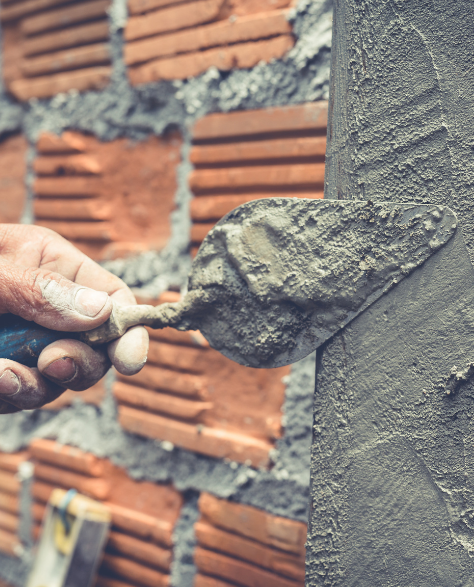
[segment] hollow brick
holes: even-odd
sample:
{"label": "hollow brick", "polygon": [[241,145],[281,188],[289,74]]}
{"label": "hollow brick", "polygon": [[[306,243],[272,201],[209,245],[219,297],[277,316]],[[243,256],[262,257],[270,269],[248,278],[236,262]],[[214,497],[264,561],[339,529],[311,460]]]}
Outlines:
{"label": "hollow brick", "polygon": [[25,18],[22,20],[21,27],[22,32],[27,35],[32,35],[60,28],[74,24],[85,22],[107,15],[107,10],[110,6],[110,0],[94,0],[87,2],[81,2],[80,4],[49,11],[38,15]]}
{"label": "hollow brick", "polygon": [[181,373],[149,364],[146,364],[138,374],[131,376],[124,376],[117,374],[119,380],[133,385],[134,384],[158,391],[163,391],[180,395],[190,398],[204,400],[208,398],[207,387],[205,380],[202,376]]}
{"label": "hollow brick", "polygon": [[28,147],[26,139],[20,135],[16,135],[7,138],[0,142],[0,185],[1,189],[0,206],[0,222],[5,223],[19,223],[26,203],[26,189],[25,185],[26,163],[26,155]]}
{"label": "hollow brick", "polygon": [[295,106],[288,106],[228,113],[214,113],[199,119],[193,127],[193,139],[197,141],[232,137],[301,131],[318,131],[325,134],[327,123],[327,102],[319,101]]}
{"label": "hollow brick", "polygon": [[100,568],[109,570],[123,578],[130,581],[135,582],[139,585],[145,587],[168,587],[170,583],[169,579],[169,575],[164,574],[136,562],[116,556],[105,554]]}
{"label": "hollow brick", "polygon": [[81,155],[63,156],[48,156],[38,157],[34,160],[33,167],[36,174],[40,176],[45,176],[61,174],[72,175],[100,175],[102,170],[100,164],[95,157],[89,155],[79,154]]}
{"label": "hollow brick", "polygon": [[19,502],[19,498],[17,495],[13,495],[6,493],[0,491],[0,510],[8,512],[15,514],[19,513],[20,504]]}
{"label": "hollow brick", "polygon": [[21,544],[17,537],[14,533],[3,530],[0,529],[0,550],[10,556],[14,557],[18,556],[18,549],[21,548]]}
{"label": "hollow brick", "polygon": [[9,532],[16,533],[18,529],[19,525],[19,520],[18,516],[8,512],[0,511],[0,529]]}
{"label": "hollow brick", "polygon": [[60,136],[59,136],[49,132],[43,132],[39,137],[36,146],[38,153],[51,155],[83,153],[87,148],[86,142],[78,134],[66,131]]}
{"label": "hollow brick", "polygon": [[110,484],[106,479],[96,478],[89,478],[74,472],[69,471],[41,463],[35,464],[35,478],[53,485],[57,485],[65,489],[74,488],[80,492],[95,499],[102,500],[106,499],[110,496],[111,488]]}
{"label": "hollow brick", "polygon": [[188,3],[183,9],[183,6],[170,7],[155,11],[142,16],[134,16],[130,17],[124,33],[125,40],[130,41],[136,39],[166,32],[195,26],[202,23],[210,21],[217,17],[224,0],[198,0]]}
{"label": "hollow brick", "polygon": [[20,465],[28,459],[28,453],[22,452],[20,453],[0,453],[0,470],[8,471],[10,472],[17,473]]}
{"label": "hollow brick", "polygon": [[23,60],[21,64],[21,70],[25,77],[30,77],[49,74],[54,74],[59,72],[97,65],[104,65],[110,62],[111,58],[109,43],[101,43],[99,44],[93,44],[72,48],[65,50]]}
{"label": "hollow brick", "polygon": [[208,402],[196,401],[175,397],[144,389],[118,381],[114,385],[114,395],[118,402],[122,404],[126,404],[138,409],[159,413],[184,420],[199,421],[199,417],[207,410],[211,409],[213,404]]}
{"label": "hollow brick", "polygon": [[16,2],[6,6],[2,5],[0,15],[0,22],[7,22],[17,20],[27,15],[31,14],[66,3],[66,0],[27,0],[22,2]]}
{"label": "hollow brick", "polygon": [[267,546],[262,545],[254,541],[217,528],[201,521],[196,524],[194,528],[198,544],[202,547],[229,555],[236,558],[241,559],[298,581],[304,582],[305,570],[305,558],[303,553],[299,556],[283,552]]}
{"label": "hollow brick", "polygon": [[212,66],[222,71],[229,71],[233,69],[244,69],[253,67],[262,61],[266,62],[283,57],[294,45],[294,41],[292,35],[281,35],[270,39],[253,42],[239,43],[225,47],[220,47],[152,61],[143,65],[129,69],[129,77],[132,85],[137,85],[162,80],[185,79],[194,77],[206,71]]}
{"label": "hollow brick", "polygon": [[128,10],[131,15],[141,14],[152,10],[170,6],[176,4],[182,4],[184,0],[128,0]]}
{"label": "hollow brick", "polygon": [[148,355],[148,361],[153,364],[166,367],[171,367],[176,370],[180,370],[198,374],[205,370],[206,356],[206,350],[186,347],[182,347],[165,343],[159,343],[151,340]]}
{"label": "hollow brick", "polygon": [[48,502],[51,495],[55,488],[55,486],[50,484],[35,480],[33,484],[31,492],[34,499],[40,503],[44,504]]}
{"label": "hollow brick", "polygon": [[44,34],[24,39],[21,44],[22,56],[31,56],[49,52],[62,50],[84,44],[95,43],[108,40],[110,35],[108,20],[102,20],[104,21],[94,22],[57,31],[48,32]]}
{"label": "hollow brick", "polygon": [[55,441],[44,439],[34,439],[30,445],[30,451],[33,458],[38,460],[61,468],[65,468],[81,474],[89,475],[95,477],[101,477],[104,472],[104,466],[102,461],[93,455],[80,450],[74,447],[62,445]]}
{"label": "hollow brick", "polygon": [[[54,220],[81,220],[85,221],[92,220],[111,220],[113,216],[113,207],[111,203],[96,201],[98,200],[88,201],[66,201],[62,199],[51,199],[36,199],[33,206],[35,218],[39,219]],[[71,237],[71,233],[65,235]]]}
{"label": "hollow brick", "polygon": [[136,584],[112,578],[99,575],[96,580],[95,587],[136,587]]}
{"label": "hollow brick", "polygon": [[71,222],[43,219],[39,219],[35,224],[54,231],[66,238],[76,241],[90,241],[104,243],[109,243],[117,239],[117,235],[113,228],[112,224],[105,222],[90,222],[86,221],[80,222]]}
{"label": "hollow brick", "polygon": [[221,163],[247,163],[264,160],[268,161],[281,159],[320,158],[325,157],[326,145],[326,137],[314,136],[316,137],[285,138],[281,139],[250,141],[237,141],[229,144],[207,145],[199,145],[192,148],[190,155],[191,162],[195,165],[205,165]]}
{"label": "hollow brick", "polygon": [[17,476],[13,473],[0,470],[0,491],[10,494],[17,495],[21,488],[21,483]]}
{"label": "hollow brick", "polygon": [[203,549],[198,546],[195,551],[194,556],[194,561],[198,569],[203,573],[215,575],[233,582],[242,587],[267,587],[270,585],[273,587],[291,587],[304,586],[304,581],[296,581],[282,577],[251,564],[223,555]]}
{"label": "hollow brick", "polygon": [[211,48],[212,47],[258,40],[291,32],[291,26],[287,19],[285,11],[272,11],[272,12],[237,18],[231,21],[225,20],[190,29],[127,43],[124,49],[124,57],[127,65],[133,65],[154,59]]}
{"label": "hollow brick", "polygon": [[199,499],[199,508],[205,520],[213,525],[228,531],[236,533],[281,550],[303,556],[307,530],[304,523],[272,515],[262,510],[249,506],[231,502],[217,498],[204,492]]}
{"label": "hollow brick", "polygon": [[172,536],[173,530],[173,525],[167,521],[158,519],[154,517],[144,513],[112,503],[106,502],[107,507],[111,510],[112,522],[113,527],[143,539],[149,540],[166,547],[171,547],[173,544]]}
{"label": "hollow brick", "polygon": [[93,177],[88,177],[77,176],[73,177],[36,177],[33,188],[36,196],[51,197],[62,197],[66,198],[75,197],[93,197],[99,195],[101,184],[99,178]]}
{"label": "hollow brick", "polygon": [[189,179],[189,184],[192,190],[197,191],[246,188],[253,189],[271,188],[275,189],[293,186],[313,186],[321,189],[324,184],[324,163],[316,163],[312,164],[276,165],[249,167],[231,167],[223,169],[199,169],[192,172]]}
{"label": "hollow brick", "polygon": [[148,543],[128,535],[113,531],[109,535],[107,543],[107,550],[111,550],[118,554],[146,564],[166,572],[170,571],[172,559],[172,550],[162,548],[154,544]]}
{"label": "hollow brick", "polygon": [[197,573],[194,583],[194,587],[235,587],[235,584],[220,580],[220,579],[199,573]]}
{"label": "hollow brick", "polygon": [[65,93],[71,90],[85,91],[90,90],[101,90],[109,83],[112,70],[111,66],[96,66],[98,67],[86,68],[47,76],[43,76],[35,78],[17,79],[10,83],[9,89],[16,98],[24,101],[33,98],[48,98],[60,93]]}
{"label": "hollow brick", "polygon": [[216,221],[223,217],[223,216],[237,207],[247,202],[255,200],[273,197],[289,197],[296,196],[301,198],[316,199],[323,198],[325,194],[321,191],[316,191],[312,192],[297,192],[292,194],[278,193],[259,193],[231,195],[200,196],[193,199],[190,206],[192,220],[203,222],[212,220]]}
{"label": "hollow brick", "polygon": [[157,330],[147,328],[151,339],[163,342],[186,346],[190,346],[200,348],[209,348],[209,343],[199,331],[178,331],[172,328],[168,328]]}
{"label": "hollow brick", "polygon": [[210,223],[193,223],[191,230],[190,238],[192,243],[201,243],[210,230],[215,226],[215,221]]}
{"label": "hollow brick", "polygon": [[269,452],[272,447],[271,443],[244,435],[225,430],[175,421],[155,414],[151,414],[125,406],[119,406],[119,420],[124,429],[134,433],[156,439],[169,441],[176,445],[189,450],[218,458],[227,458],[242,463],[248,461],[253,467],[260,467],[267,466],[269,461]]}

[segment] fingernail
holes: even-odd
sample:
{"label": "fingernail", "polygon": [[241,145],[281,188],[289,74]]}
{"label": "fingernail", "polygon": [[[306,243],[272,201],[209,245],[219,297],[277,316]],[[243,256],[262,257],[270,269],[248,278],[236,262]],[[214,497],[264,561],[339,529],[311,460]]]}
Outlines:
{"label": "fingernail", "polygon": [[67,357],[63,357],[54,361],[47,366],[42,372],[44,374],[49,377],[54,379],[65,383],[71,380],[75,376],[76,372],[76,365],[72,358]]}
{"label": "fingernail", "polygon": [[76,293],[75,300],[75,307],[78,312],[88,317],[92,318],[98,315],[106,304],[108,300],[108,295],[106,292],[102,292],[87,288],[82,288]]}
{"label": "fingernail", "polygon": [[20,380],[10,369],[6,369],[0,377],[0,395],[13,395],[20,391]]}

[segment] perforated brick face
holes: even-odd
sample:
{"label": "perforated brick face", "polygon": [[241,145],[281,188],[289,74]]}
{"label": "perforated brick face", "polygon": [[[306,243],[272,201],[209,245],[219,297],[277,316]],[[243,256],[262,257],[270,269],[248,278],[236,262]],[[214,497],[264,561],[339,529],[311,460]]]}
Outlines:
{"label": "perforated brick face", "polygon": [[19,223],[23,214],[26,202],[26,187],[25,183],[27,142],[24,136],[16,135],[7,138],[0,142],[0,223]]}
{"label": "perforated brick face", "polygon": [[165,246],[170,236],[170,215],[175,206],[174,199],[176,188],[176,167],[180,161],[181,140],[177,134],[164,138],[152,137],[142,142],[134,142],[124,139],[104,143],[90,136],[65,131],[61,137],[46,132],[41,135],[37,144],[38,156],[34,162],[36,177],[33,188],[35,196],[34,211],[36,224],[52,229],[67,238],[87,254],[96,259],[114,258],[150,249],[159,250]]}
{"label": "perforated brick face", "polygon": [[295,44],[287,17],[288,9],[292,4],[291,0],[196,0],[183,2],[175,0],[128,0],[130,16],[125,32],[125,61],[129,68],[129,77],[132,84],[136,85],[158,80],[183,79],[198,75],[213,66],[221,70],[252,67],[260,62],[282,57]]}

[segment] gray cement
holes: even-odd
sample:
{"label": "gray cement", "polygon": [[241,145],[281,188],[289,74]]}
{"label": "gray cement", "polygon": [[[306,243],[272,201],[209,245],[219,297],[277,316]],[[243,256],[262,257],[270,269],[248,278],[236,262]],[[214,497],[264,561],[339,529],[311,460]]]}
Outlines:
{"label": "gray cement", "polygon": [[[132,89],[127,82],[122,56],[122,35],[126,17],[126,0],[114,0],[110,13],[113,54],[113,80],[104,91],[83,93],[70,92],[48,100],[31,100],[25,104],[17,104],[0,87],[0,137],[22,131],[30,141],[29,162],[34,158],[34,143],[42,131],[62,132],[65,128],[90,133],[105,141],[121,137],[137,140],[179,129],[183,137],[182,162],[177,171],[176,211],[172,214],[172,235],[167,247],[161,253],[147,253],[137,257],[109,262],[105,266],[143,294],[155,296],[169,288],[186,291],[190,260],[188,253],[190,221],[189,204],[192,197],[187,184],[192,125],[197,118],[212,112],[295,104],[328,98],[332,8],[330,0],[301,0],[291,16],[296,38],[296,46],[285,58],[247,70],[224,72],[212,69],[196,78],[183,81],[154,83]],[[287,398],[284,405],[285,435],[278,443],[273,455],[275,463],[270,471],[257,470],[232,462],[223,462],[158,442],[125,433],[116,422],[116,407],[110,392],[100,408],[82,404],[79,394],[75,405],[58,414],[41,411],[20,413],[0,418],[0,449],[11,452],[24,448],[33,437],[54,438],[104,457],[127,469],[131,477],[159,482],[173,482],[178,489],[186,493],[186,503],[175,531],[175,560],[172,570],[173,587],[191,586],[195,570],[191,558],[194,539],[192,526],[197,516],[196,496],[202,491],[255,506],[275,514],[306,522],[308,513],[309,450],[311,439],[311,405],[314,382],[314,355],[294,365],[287,381]],[[20,531],[26,547],[25,557],[15,560],[0,555],[0,577],[14,585],[23,585],[30,559],[27,506],[29,482],[25,479],[23,497],[25,514]],[[31,198],[22,219],[26,224],[32,221]],[[25,182],[30,187],[33,176],[29,170]]]}

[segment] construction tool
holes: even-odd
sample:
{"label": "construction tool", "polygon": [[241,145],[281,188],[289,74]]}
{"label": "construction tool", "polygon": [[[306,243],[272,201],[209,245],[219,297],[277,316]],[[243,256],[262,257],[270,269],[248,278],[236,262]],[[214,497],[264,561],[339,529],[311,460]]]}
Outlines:
{"label": "construction tool", "polygon": [[94,582],[96,569],[100,561],[107,537],[111,520],[110,511],[102,504],[79,494],[74,490],[67,491],[56,488],[51,495],[44,518],[41,536],[34,563],[25,587],[90,587]]}
{"label": "construction tool", "polygon": [[0,355],[32,367],[45,346],[61,338],[77,338],[93,346],[113,341],[134,325],[143,324],[157,329],[171,326],[180,330],[201,330],[211,346],[237,362],[252,367],[269,368],[290,364],[312,352],[445,244],[455,234],[456,220],[452,212],[444,207],[427,205],[272,198],[244,204],[223,218],[207,235],[193,263],[187,293],[182,301],[158,306],[115,306],[109,320],[99,328],[83,333],[58,333],[9,315],[1,318]]}

